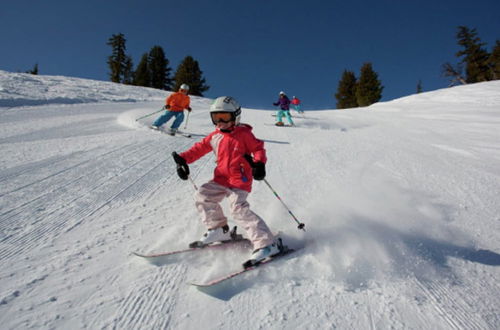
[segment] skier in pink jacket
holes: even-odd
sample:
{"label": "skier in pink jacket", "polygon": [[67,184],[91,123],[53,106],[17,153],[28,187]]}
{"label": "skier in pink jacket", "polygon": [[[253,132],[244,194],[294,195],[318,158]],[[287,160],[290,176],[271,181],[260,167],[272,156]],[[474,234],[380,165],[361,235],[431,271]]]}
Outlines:
{"label": "skier in pink jacket", "polygon": [[220,205],[221,201],[227,197],[230,203],[230,207],[233,218],[244,228],[254,248],[250,261],[259,262],[280,252],[278,245],[273,235],[264,221],[250,209],[247,197],[251,190],[253,180],[263,180],[265,176],[266,153],[264,147],[264,142],[258,139],[253,135],[251,126],[240,122],[241,108],[237,101],[231,97],[222,96],[216,99],[210,109],[211,120],[217,128],[201,141],[196,143],[188,150],[180,154],[173,152],[174,159],[177,164],[177,173],[181,179],[187,180],[189,176],[189,165],[211,151],[215,153],[217,166],[214,171],[214,178],[200,187],[195,194],[195,204],[201,215],[202,221],[208,230],[194,246],[201,247],[216,242],[232,240],[227,218],[226,218]]}

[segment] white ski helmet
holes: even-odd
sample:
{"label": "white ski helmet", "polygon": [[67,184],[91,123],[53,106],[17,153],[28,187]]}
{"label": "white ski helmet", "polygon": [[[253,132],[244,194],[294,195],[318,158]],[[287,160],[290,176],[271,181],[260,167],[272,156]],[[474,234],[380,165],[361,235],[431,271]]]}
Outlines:
{"label": "white ski helmet", "polygon": [[184,83],[180,85],[179,89],[182,89],[188,91],[189,89],[189,85],[188,85]]}
{"label": "white ski helmet", "polygon": [[280,91],[279,95],[286,95],[285,92],[281,91]]}
{"label": "white ski helmet", "polygon": [[241,106],[233,97],[227,96],[222,96],[215,99],[210,108],[210,113],[212,121],[215,125],[216,123],[211,115],[214,113],[231,113],[231,117],[237,126],[240,121],[241,110]]}

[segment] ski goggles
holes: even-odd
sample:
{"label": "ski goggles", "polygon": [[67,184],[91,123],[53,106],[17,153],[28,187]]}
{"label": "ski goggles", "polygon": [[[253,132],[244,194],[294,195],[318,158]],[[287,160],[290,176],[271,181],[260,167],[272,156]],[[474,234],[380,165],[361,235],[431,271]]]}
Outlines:
{"label": "ski goggles", "polygon": [[234,115],[233,113],[229,112],[213,112],[212,111],[211,116],[212,121],[215,125],[220,122],[224,123],[228,123],[235,120]]}

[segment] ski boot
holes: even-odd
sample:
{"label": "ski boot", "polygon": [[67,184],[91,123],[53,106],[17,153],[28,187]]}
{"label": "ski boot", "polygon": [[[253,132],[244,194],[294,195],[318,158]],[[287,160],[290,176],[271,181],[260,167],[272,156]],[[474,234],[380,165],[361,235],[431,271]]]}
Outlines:
{"label": "ski boot", "polygon": [[202,248],[213,243],[223,243],[233,241],[243,240],[242,235],[236,233],[236,225],[231,231],[228,225],[213,229],[209,229],[203,236],[199,241],[196,241],[189,244],[189,248]]}
{"label": "ski boot", "polygon": [[249,260],[242,264],[245,269],[257,265],[265,259],[270,258],[286,251],[286,247],[284,247],[281,238],[278,238],[274,243],[254,251],[253,252]]}
{"label": "ski boot", "polygon": [[171,128],[169,132],[168,133],[169,135],[174,136],[175,136],[175,135],[177,131],[177,129],[175,128]]}
{"label": "ski boot", "polygon": [[278,126],[284,126],[284,123],[280,121],[278,123],[277,121],[275,125]]}

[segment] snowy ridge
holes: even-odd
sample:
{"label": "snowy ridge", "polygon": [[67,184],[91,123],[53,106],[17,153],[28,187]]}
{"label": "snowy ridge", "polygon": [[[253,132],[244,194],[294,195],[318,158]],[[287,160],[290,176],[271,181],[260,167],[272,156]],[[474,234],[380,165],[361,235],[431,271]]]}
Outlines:
{"label": "snowy ridge", "polygon": [[[296,128],[271,127],[275,119],[267,110],[243,109],[242,121],[253,125],[256,136],[265,141],[268,155],[267,179],[307,229],[302,233],[264,183],[255,183],[249,201],[255,211],[264,218],[273,231],[282,231],[285,244],[301,251],[204,294],[188,286],[188,282],[203,282],[239,268],[250,252],[246,249],[226,249],[148,263],[130,252],[157,252],[181,249],[204,233],[193,201],[193,186],[177,177],[170,152],[185,150],[213,129],[208,114],[210,99],[194,98],[186,131],[196,134],[192,139],[173,137],[146,129],[159,113],[138,121],[134,119],[161,109],[166,93],[155,94],[149,89],[61,77],[34,76],[0,71],[0,152],[0,321],[3,329],[80,329],[89,328],[144,329],[256,329],[316,329],[333,328],[350,329],[403,328],[426,329],[498,329],[500,325],[500,142],[500,81],[451,88],[415,95],[361,109],[314,111],[306,110],[305,117],[295,116]],[[190,166],[193,179],[198,185],[212,178],[215,158],[210,153]],[[58,95],[76,102],[52,104]],[[61,89],[47,98],[45,93],[58,85]],[[38,81],[22,92],[31,77]]]}
{"label": "snowy ridge", "polygon": [[[488,107],[500,104],[500,96],[498,92],[499,88],[499,81],[493,81],[491,82],[486,82],[471,84],[463,86],[457,86],[449,88],[412,95],[387,102],[382,102],[372,106],[378,109],[390,105],[406,104],[421,105],[429,102],[435,106],[441,103],[447,105],[441,109],[446,112],[448,110],[455,111],[458,109],[449,106],[452,104],[469,105],[482,105],[486,106],[483,110],[495,112],[494,107]],[[460,107],[461,110],[468,111],[468,108],[464,107]]]}
{"label": "snowy ridge", "polygon": [[24,73],[10,73],[0,70],[0,107],[30,106],[48,104],[71,104],[105,102],[135,102],[155,100],[163,100],[168,94],[163,91],[150,88],[131,86],[109,82],[59,76],[35,75]]}

